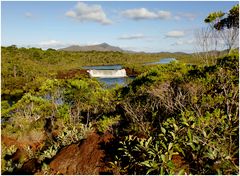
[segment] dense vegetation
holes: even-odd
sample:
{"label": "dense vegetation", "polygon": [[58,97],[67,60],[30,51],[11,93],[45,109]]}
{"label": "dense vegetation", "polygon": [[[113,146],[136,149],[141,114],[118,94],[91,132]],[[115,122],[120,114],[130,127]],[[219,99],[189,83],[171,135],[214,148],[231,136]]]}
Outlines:
{"label": "dense vegetation", "polygon": [[[238,131],[238,115],[238,55],[221,58],[218,60],[217,64],[209,67],[189,67],[177,65],[172,65],[167,68],[160,66],[151,70],[137,78],[130,86],[130,90],[122,99],[122,108],[124,112],[124,118],[128,123],[119,131],[127,131],[116,140],[120,140],[116,153],[114,166],[120,166],[120,173],[125,174],[174,174],[178,173],[205,174],[236,174],[238,171]],[[185,167],[178,167],[173,161],[173,156],[178,156],[184,161]],[[136,90],[135,86],[140,86]]]}
{"label": "dense vegetation", "polygon": [[[189,66],[179,63],[155,66],[139,76],[127,87],[107,90],[102,88],[97,81],[86,78],[78,78],[63,80],[49,79],[41,83],[37,91],[28,92],[16,103],[9,107],[7,100],[2,102],[2,135],[20,142],[24,141],[26,145],[23,150],[28,154],[24,154],[19,161],[5,160],[7,156],[17,151],[16,147],[3,148],[2,161],[2,171],[9,172],[21,167],[24,162],[32,158],[37,158],[39,163],[45,164],[64,146],[77,142],[86,137],[88,133],[95,131],[104,132],[110,130],[115,136],[114,140],[109,144],[114,151],[110,157],[110,168],[121,174],[168,174],[181,173],[204,174],[236,174],[238,170],[238,118],[239,114],[238,101],[238,54],[234,54],[218,59],[217,64],[210,66]],[[172,160],[174,156],[180,157],[184,162],[184,167],[178,168]],[[41,143],[40,147],[34,148],[35,143]],[[111,126],[115,124],[113,132]]]}
{"label": "dense vegetation", "polygon": [[68,75],[71,71],[75,69],[79,70],[82,66],[97,65],[101,65],[122,64],[127,67],[134,68],[141,71],[142,68],[140,66],[144,63],[154,61],[159,61],[159,59],[169,57],[174,57],[178,59],[194,63],[194,59],[191,59],[193,55],[185,54],[173,54],[169,53],[153,54],[135,54],[116,52],[100,52],[96,51],[86,52],[77,52],[57,51],[52,49],[44,50],[37,48],[18,48],[15,46],[8,47],[2,47],[2,75],[2,83],[1,81],[2,90],[1,94],[4,99],[9,99],[9,96],[14,97],[18,97],[31,90],[37,89],[40,85],[39,84],[49,78],[55,78],[62,77],[60,75]]}
{"label": "dense vegetation", "polygon": [[[217,59],[214,63],[207,65],[190,65],[183,62],[173,62],[169,64],[142,67],[136,66],[140,74],[126,87],[117,86],[111,89],[105,89],[97,80],[89,78],[81,74],[63,79],[57,77],[59,71],[68,71],[86,65],[109,63],[113,64],[140,63],[157,60],[161,55],[137,54],[128,54],[109,52],[67,52],[51,50],[44,51],[36,48],[27,49],[12,47],[2,47],[2,90],[1,113],[2,148],[1,158],[2,174],[52,174],[49,164],[62,149],[73,144],[79,144],[93,133],[102,134],[111,133],[114,137],[106,143],[102,144],[105,154],[104,160],[110,174],[239,174],[239,59],[239,51],[236,49]],[[28,165],[29,161],[37,163],[35,168]],[[183,61],[179,55],[178,60]]]}

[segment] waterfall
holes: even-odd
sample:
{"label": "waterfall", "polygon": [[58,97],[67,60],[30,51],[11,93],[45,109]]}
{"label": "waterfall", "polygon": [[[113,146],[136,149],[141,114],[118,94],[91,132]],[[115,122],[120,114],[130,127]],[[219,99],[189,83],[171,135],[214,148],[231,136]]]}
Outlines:
{"label": "waterfall", "polygon": [[124,69],[120,69],[118,70],[90,70],[86,71],[90,74],[91,77],[106,78],[116,78],[127,77],[126,72],[126,70]]}

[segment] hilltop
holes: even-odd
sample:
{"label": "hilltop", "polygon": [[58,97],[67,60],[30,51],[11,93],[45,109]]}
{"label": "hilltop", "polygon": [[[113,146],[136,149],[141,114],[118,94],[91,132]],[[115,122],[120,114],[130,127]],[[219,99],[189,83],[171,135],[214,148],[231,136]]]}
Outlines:
{"label": "hilltop", "polygon": [[122,52],[126,51],[120,48],[121,47],[112,46],[106,43],[100,43],[102,44],[92,45],[81,46],[79,45],[72,45],[68,47],[60,49],[58,50],[69,51],[114,51]]}

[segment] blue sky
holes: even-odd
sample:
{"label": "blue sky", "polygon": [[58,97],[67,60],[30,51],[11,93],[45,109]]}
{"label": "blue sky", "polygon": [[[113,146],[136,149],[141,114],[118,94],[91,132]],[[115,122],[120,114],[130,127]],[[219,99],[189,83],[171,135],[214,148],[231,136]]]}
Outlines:
{"label": "blue sky", "polygon": [[111,45],[118,46],[124,49],[137,51],[154,52],[168,51],[173,52],[179,51],[188,52],[194,52],[194,32],[200,28],[206,26],[203,21],[206,16],[211,12],[220,10],[226,12],[239,1],[218,1],[211,2],[207,1],[197,2],[192,1],[182,2],[166,2],[162,1],[146,2],[137,1],[113,2],[104,2],[98,1],[94,2],[82,1],[84,2],[71,1],[67,2],[59,1],[49,1],[36,2],[30,1],[20,2],[2,1],[1,13],[2,27],[2,45],[6,46],[14,44],[18,46],[30,47],[53,48],[60,48],[75,44],[80,45],[86,45],[97,44],[105,42]]}

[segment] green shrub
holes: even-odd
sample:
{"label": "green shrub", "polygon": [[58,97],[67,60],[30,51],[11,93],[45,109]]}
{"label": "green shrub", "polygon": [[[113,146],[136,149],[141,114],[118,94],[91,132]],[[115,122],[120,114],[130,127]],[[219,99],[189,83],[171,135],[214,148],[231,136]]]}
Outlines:
{"label": "green shrub", "polygon": [[9,146],[11,147],[6,147],[2,142],[1,149],[1,172],[3,173],[5,172],[9,173],[13,172],[13,171],[16,167],[20,167],[23,166],[18,164],[20,163],[15,163],[11,160],[13,159],[7,159],[4,157],[8,156],[8,157],[13,155],[17,151],[17,147],[13,145]]}
{"label": "green shrub", "polygon": [[97,130],[100,132],[104,133],[106,131],[111,131],[113,125],[115,125],[119,122],[120,118],[120,116],[112,117],[103,116],[103,118],[97,122]]}
{"label": "green shrub", "polygon": [[91,123],[87,124],[89,125],[80,124],[75,126],[71,126],[65,127],[62,131],[57,137],[58,142],[60,145],[61,146],[65,146],[69,145],[73,143],[76,143],[85,138],[86,138],[89,133],[93,131],[93,129]]}
{"label": "green shrub", "polygon": [[[238,134],[239,130],[239,113],[238,100],[239,96],[238,87],[238,56],[233,55],[220,58],[217,62],[217,64],[212,66],[194,67],[176,70],[174,78],[168,77],[168,81],[163,83],[159,77],[163,73],[152,71],[142,74],[138,79],[142,81],[141,86],[132,94],[131,90],[125,95],[121,105],[124,115],[124,120],[129,123],[124,126],[123,130],[136,135],[120,139],[118,150],[115,154],[115,159],[111,162],[112,166],[119,168],[119,172],[123,174],[175,174],[179,173],[198,174],[238,174],[238,160],[239,156],[238,142],[239,138]],[[186,166],[180,169],[173,161],[172,156],[177,155],[182,158]],[[137,137],[143,135],[142,137]]]}

